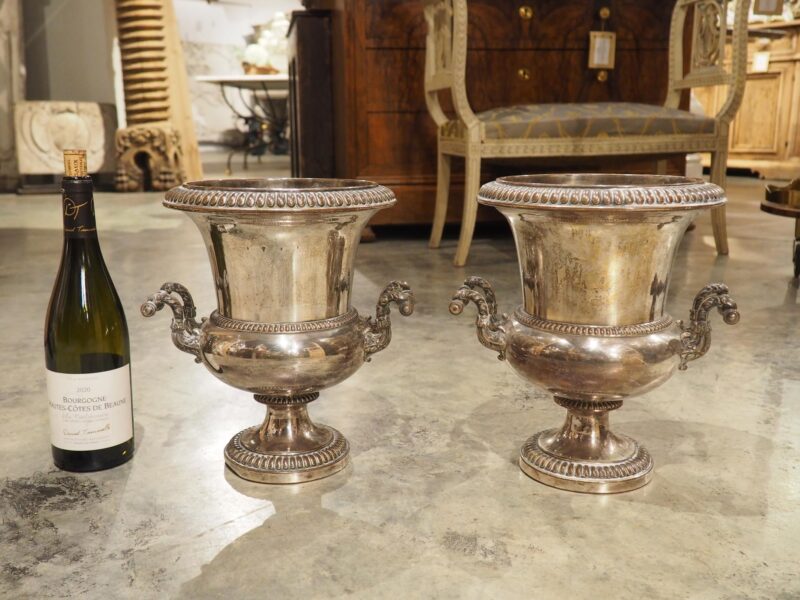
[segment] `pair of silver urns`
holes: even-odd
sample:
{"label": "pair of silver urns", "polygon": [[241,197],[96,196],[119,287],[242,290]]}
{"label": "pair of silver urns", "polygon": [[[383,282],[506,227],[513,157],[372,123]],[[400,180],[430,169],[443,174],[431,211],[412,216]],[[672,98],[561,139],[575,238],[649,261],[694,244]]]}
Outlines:
{"label": "pair of silver urns", "polygon": [[[564,427],[539,432],[522,445],[518,464],[531,478],[565,490],[604,493],[634,489],[648,483],[654,463],[647,451],[632,438],[609,431],[608,412],[620,407],[626,397],[649,391],[707,351],[710,343],[709,311],[717,307],[726,323],[735,324],[740,317],[725,285],[710,284],[697,293],[688,322],[674,321],[664,310],[672,264],[684,232],[700,210],[724,206],[724,191],[715,185],[677,177],[617,175],[545,175],[502,178],[480,188],[479,202],[497,207],[512,226],[520,265],[523,301],[511,316],[499,315],[490,283],[470,276],[450,301],[450,312],[459,315],[470,300],[477,306],[478,339],[528,380],[549,391],[568,412]],[[141,306],[146,317],[167,305],[173,310],[172,338],[177,348],[192,354],[223,382],[251,393],[268,408],[264,424],[237,433],[225,448],[225,463],[242,478],[263,483],[296,483],[329,476],[348,465],[349,443],[336,429],[311,422],[306,407],[321,390],[344,380],[391,341],[390,303],[406,316],[414,311],[414,296],[407,283],[390,282],[379,296],[375,317],[361,317],[351,304],[354,258],[362,230],[374,213],[395,203],[391,190],[369,182],[349,180],[277,179],[190,182],[167,192],[164,206],[186,212],[201,230],[210,257],[219,307],[199,323],[189,291],[178,283],[167,283]]]}

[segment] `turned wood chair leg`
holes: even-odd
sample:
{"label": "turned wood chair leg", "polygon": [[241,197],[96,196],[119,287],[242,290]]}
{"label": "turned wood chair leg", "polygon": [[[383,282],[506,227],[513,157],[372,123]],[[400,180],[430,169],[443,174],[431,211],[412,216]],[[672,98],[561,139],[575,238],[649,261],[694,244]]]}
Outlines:
{"label": "turned wood chair leg", "polygon": [[[726,216],[726,208],[725,205],[712,209],[711,213],[712,227],[717,251],[719,255],[727,255],[729,252],[727,235]],[[727,155],[726,151],[712,153],[711,157],[710,180],[724,189],[726,184],[726,175]]]}
{"label": "turned wood chair leg", "polygon": [[451,156],[443,153],[439,152],[437,162],[437,184],[433,223],[429,243],[429,248],[439,248],[445,223],[448,204],[450,186],[451,164]]}
{"label": "turned wood chair leg", "polygon": [[481,160],[478,156],[465,158],[465,173],[464,202],[460,234],[454,261],[454,265],[458,267],[464,266],[468,255],[475,227],[478,203],[477,196],[480,185],[480,173]]}

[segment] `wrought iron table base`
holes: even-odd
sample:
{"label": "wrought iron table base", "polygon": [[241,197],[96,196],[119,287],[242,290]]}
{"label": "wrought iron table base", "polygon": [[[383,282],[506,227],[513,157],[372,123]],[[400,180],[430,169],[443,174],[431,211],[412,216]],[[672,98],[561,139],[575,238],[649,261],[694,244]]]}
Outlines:
{"label": "wrought iron table base", "polygon": [[229,177],[232,173],[232,158],[238,152],[243,152],[243,169],[248,170],[248,155],[256,156],[260,162],[262,154],[268,151],[276,155],[288,153],[288,141],[285,134],[288,121],[288,99],[278,99],[282,104],[280,108],[266,86],[262,82],[261,89],[264,95],[263,101],[253,89],[250,102],[244,98],[242,88],[237,88],[241,102],[251,114],[242,114],[229,99],[225,91],[225,84],[220,84],[220,89],[223,100],[236,117],[242,120],[245,126],[243,147],[235,147],[231,149],[227,157],[225,175]]}

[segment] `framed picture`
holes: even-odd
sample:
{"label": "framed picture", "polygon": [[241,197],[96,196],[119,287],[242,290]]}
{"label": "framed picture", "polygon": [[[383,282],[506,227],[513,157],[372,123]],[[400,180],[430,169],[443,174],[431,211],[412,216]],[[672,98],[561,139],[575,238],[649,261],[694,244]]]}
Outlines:
{"label": "framed picture", "polygon": [[753,13],[759,15],[782,15],[784,0],[755,0],[753,8]]}
{"label": "framed picture", "polygon": [[613,32],[599,31],[590,31],[589,59],[588,67],[591,69],[613,69],[615,62],[615,56],[616,34]]}

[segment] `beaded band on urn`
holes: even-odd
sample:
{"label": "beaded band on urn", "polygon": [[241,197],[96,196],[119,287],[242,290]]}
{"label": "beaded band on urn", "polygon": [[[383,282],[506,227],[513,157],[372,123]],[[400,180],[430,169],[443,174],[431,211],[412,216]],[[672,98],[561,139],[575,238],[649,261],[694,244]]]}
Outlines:
{"label": "beaded band on urn", "polygon": [[287,212],[377,210],[394,205],[396,201],[393,192],[385,187],[364,180],[299,179],[272,179],[266,187],[263,180],[213,180],[185,183],[167,192],[164,201],[165,207],[188,211],[206,211],[213,212],[220,209],[227,209],[239,213],[268,211]]}
{"label": "beaded band on urn", "polygon": [[540,432],[528,439],[520,449],[519,466],[530,477],[551,486],[579,492],[606,493],[628,491],[645,485],[652,477],[653,461],[646,449],[630,437],[611,431],[608,412],[620,408],[625,398],[641,394],[665,382],[677,370],[708,352],[710,341],[709,313],[716,308],[728,325],[739,321],[738,309],[724,284],[708,284],[697,294],[687,323],[675,321],[664,311],[670,275],[679,242],[698,211],[725,203],[724,190],[706,182],[678,177],[622,175],[539,175],[501,178],[480,188],[479,203],[497,207],[513,228],[521,272],[523,303],[510,317],[498,314],[494,290],[486,280],[470,276],[452,298],[449,312],[460,315],[469,301],[476,304],[478,339],[526,379],[553,394],[556,402],[568,411],[564,426]]}
{"label": "beaded band on urn", "polygon": [[641,185],[643,177],[635,175],[604,175],[584,174],[574,175],[515,176],[502,178],[486,184],[480,189],[479,196],[481,203],[492,206],[532,206],[571,209],[582,207],[601,209],[614,209],[627,208],[639,210],[650,208],[660,209],[671,206],[679,206],[685,208],[709,208],[723,204],[725,200],[724,194],[718,186],[699,179],[695,180],[676,176],[660,176],[657,185]]}
{"label": "beaded band on urn", "polygon": [[142,304],[142,314],[148,318],[167,305],[173,313],[171,328],[173,344],[205,365],[219,380],[255,395],[255,400],[267,406],[265,422],[237,433],[225,447],[225,463],[242,478],[263,483],[294,483],[318,479],[335,473],[349,464],[349,443],[337,429],[310,421],[307,408],[322,390],[350,377],[375,353],[386,347],[391,339],[390,304],[395,304],[402,316],[410,315],[414,308],[414,294],[405,282],[391,281],[379,295],[374,317],[361,317],[351,303],[354,258],[362,230],[375,212],[396,202],[390,189],[366,181],[319,179],[231,180],[190,182],[168,191],[164,201],[166,207],[186,212],[200,230],[207,246],[219,304],[208,319],[198,321],[190,292],[178,283],[166,283]]}

